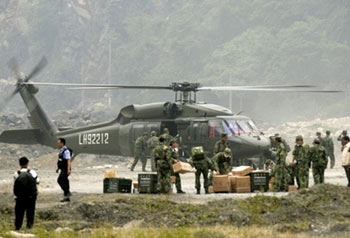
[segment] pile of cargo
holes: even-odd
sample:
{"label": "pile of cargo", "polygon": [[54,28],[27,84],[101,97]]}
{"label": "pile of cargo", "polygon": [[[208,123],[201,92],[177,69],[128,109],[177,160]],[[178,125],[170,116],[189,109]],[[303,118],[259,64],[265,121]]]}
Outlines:
{"label": "pile of cargo", "polygon": [[[226,175],[213,175],[212,185],[209,189],[210,192],[217,193],[248,193],[257,191],[262,192],[267,192],[269,189],[269,172],[259,170],[253,171],[253,167],[247,166],[240,166],[232,169],[232,172]],[[157,174],[153,173],[142,173],[138,174],[138,179],[137,183],[132,184],[132,180],[124,178],[117,178],[117,173],[113,170],[105,170],[104,189],[103,188],[104,193],[131,193],[132,190],[134,193],[153,194],[157,194]],[[193,169],[190,164],[183,162],[178,162],[173,165],[173,169],[175,173],[184,173],[193,172]],[[171,177],[169,182],[173,184],[175,181],[175,177]]]}
{"label": "pile of cargo", "polygon": [[103,181],[103,193],[131,193],[132,184],[132,180],[131,179],[123,178],[117,178],[117,174],[115,170],[110,169],[105,171],[105,177]]}
{"label": "pile of cargo", "polygon": [[[115,170],[106,170],[105,173],[104,183],[103,181],[104,186],[103,193],[131,193],[132,190],[134,194],[135,193],[150,194],[157,194],[157,174],[153,173],[142,173],[138,174],[138,179],[137,183],[132,184],[132,180],[123,178],[117,178],[117,174]],[[179,161],[173,165],[173,169],[175,173],[180,173],[182,174],[194,171],[192,167],[189,163]],[[175,177],[171,175],[169,183],[175,184]],[[133,186],[133,191],[132,189]]]}
{"label": "pile of cargo", "polygon": [[213,177],[212,186],[209,190],[215,193],[248,193],[256,191],[266,192],[269,188],[269,173],[265,171],[253,171],[253,168],[248,166],[241,166],[233,168],[232,172],[227,175],[214,175]]}

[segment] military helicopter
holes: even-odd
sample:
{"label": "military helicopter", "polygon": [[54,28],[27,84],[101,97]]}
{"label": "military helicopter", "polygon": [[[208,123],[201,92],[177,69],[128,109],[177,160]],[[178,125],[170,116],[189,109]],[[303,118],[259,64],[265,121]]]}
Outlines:
{"label": "military helicopter", "polygon": [[[212,155],[215,142],[220,139],[220,135],[225,132],[228,136],[228,140],[235,158],[249,158],[259,156],[265,153],[270,145],[270,140],[257,128],[252,119],[246,116],[235,114],[230,110],[224,107],[208,103],[198,103],[196,97],[196,93],[204,91],[276,91],[291,92],[296,91],[320,93],[336,93],[341,91],[320,90],[311,85],[279,85],[206,87],[196,83],[173,83],[168,86],[145,86],[102,84],[52,83],[40,82],[30,82],[43,68],[48,63],[44,56],[28,76],[21,77],[15,60],[9,61],[9,66],[14,72],[17,81],[15,91],[5,100],[4,107],[18,92],[29,112],[28,120],[33,128],[29,129],[7,130],[0,135],[0,142],[4,143],[25,144],[39,144],[56,148],[57,139],[61,137],[65,138],[70,148],[74,150],[74,156],[83,153],[88,154],[133,156],[134,150],[134,143],[137,137],[146,132],[155,131],[159,134],[163,133],[164,128],[168,128],[172,136],[179,136],[181,156],[189,158],[192,147],[202,145],[208,156]],[[36,86],[60,86],[82,90],[107,89],[170,90],[175,93],[175,102],[160,102],[141,105],[128,105],[121,109],[118,117],[113,120],[104,123],[78,128],[67,128],[61,129],[56,126],[42,108],[35,95],[39,90]]]}

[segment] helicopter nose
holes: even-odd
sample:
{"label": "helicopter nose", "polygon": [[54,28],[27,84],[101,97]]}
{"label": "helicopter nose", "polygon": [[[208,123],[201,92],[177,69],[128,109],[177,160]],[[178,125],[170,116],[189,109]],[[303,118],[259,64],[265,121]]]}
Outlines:
{"label": "helicopter nose", "polygon": [[229,139],[232,147],[237,154],[246,157],[251,157],[258,156],[262,155],[265,151],[269,149],[270,145],[270,140],[266,137],[262,135],[239,135],[233,137]]}

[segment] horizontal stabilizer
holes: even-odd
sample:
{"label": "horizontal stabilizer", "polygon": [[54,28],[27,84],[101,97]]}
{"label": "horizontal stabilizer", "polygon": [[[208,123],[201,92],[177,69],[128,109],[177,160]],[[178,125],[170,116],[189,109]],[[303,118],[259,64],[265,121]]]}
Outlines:
{"label": "horizontal stabilizer", "polygon": [[40,130],[38,129],[21,129],[17,130],[7,130],[3,132],[0,136],[0,143],[22,144],[26,144],[28,145],[35,144],[39,144],[38,139],[40,136]]}

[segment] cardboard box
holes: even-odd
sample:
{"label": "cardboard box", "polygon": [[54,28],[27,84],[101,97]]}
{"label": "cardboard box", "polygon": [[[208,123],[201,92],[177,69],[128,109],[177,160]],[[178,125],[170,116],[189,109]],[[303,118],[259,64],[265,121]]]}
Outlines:
{"label": "cardboard box", "polygon": [[176,173],[187,173],[192,171],[192,167],[189,163],[178,161],[177,163],[173,164],[173,171]]}
{"label": "cardboard box", "polygon": [[234,167],[232,170],[232,175],[235,176],[245,176],[252,172],[253,170],[253,168],[249,166],[241,166],[237,167]]}
{"label": "cardboard box", "polygon": [[117,174],[115,170],[113,169],[107,169],[109,170],[105,170],[104,175],[105,178],[116,178],[117,176]]}
{"label": "cardboard box", "polygon": [[214,193],[214,191],[213,186],[209,186],[208,191],[210,193]]}
{"label": "cardboard box", "polygon": [[170,176],[170,183],[175,184],[176,180],[176,177],[174,176]]}
{"label": "cardboard box", "polygon": [[233,176],[229,178],[231,179],[230,180],[231,190],[236,193],[250,193],[251,191],[251,185],[250,176]]}
{"label": "cardboard box", "polygon": [[213,182],[212,180],[213,186],[213,191],[216,192],[229,192],[231,191],[230,178],[228,175],[214,175],[213,178]]}
{"label": "cardboard box", "polygon": [[288,188],[288,192],[293,192],[297,191],[297,187],[294,185],[289,185]]}

